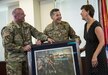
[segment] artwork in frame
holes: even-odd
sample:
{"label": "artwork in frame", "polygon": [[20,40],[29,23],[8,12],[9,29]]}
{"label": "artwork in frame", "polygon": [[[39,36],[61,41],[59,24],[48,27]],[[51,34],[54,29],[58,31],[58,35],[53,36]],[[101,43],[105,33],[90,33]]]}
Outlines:
{"label": "artwork in frame", "polygon": [[68,41],[64,42],[60,42],[51,44],[44,44],[39,46],[35,45],[32,46],[32,48],[31,52],[28,53],[29,70],[29,75],[82,75],[81,66],[81,62],[78,50],[78,46],[76,42]]}

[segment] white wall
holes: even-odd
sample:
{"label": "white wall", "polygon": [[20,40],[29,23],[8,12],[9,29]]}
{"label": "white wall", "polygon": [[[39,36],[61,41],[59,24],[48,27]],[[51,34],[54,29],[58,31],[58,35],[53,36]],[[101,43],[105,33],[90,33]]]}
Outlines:
{"label": "white wall", "polygon": [[1,7],[0,12],[0,61],[4,61],[5,60],[4,57],[4,49],[2,45],[1,30],[4,26],[6,26],[7,22],[7,19],[8,15],[7,17],[8,12],[7,14],[8,9],[5,7]]}
{"label": "white wall", "polygon": [[34,22],[36,29],[38,29],[40,32],[42,28],[41,23],[40,10],[40,4],[39,0],[33,0],[33,3],[34,7],[33,5],[34,9]]}
{"label": "white wall", "polygon": [[40,1],[40,8],[41,16],[41,20],[42,32],[48,24],[52,22],[51,18],[50,17],[50,12],[52,8],[53,10],[54,6],[54,0],[44,0],[46,1],[42,0],[44,1]]}

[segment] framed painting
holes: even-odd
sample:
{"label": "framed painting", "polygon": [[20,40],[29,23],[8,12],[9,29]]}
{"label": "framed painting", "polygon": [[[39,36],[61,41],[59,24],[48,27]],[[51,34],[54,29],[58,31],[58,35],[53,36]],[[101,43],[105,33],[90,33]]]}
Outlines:
{"label": "framed painting", "polygon": [[78,50],[78,46],[76,42],[68,41],[64,42],[61,42],[50,44],[47,43],[39,46],[35,45],[32,46],[32,48],[31,52],[28,53],[28,57],[29,69],[29,75],[82,75],[81,66],[81,62]]}

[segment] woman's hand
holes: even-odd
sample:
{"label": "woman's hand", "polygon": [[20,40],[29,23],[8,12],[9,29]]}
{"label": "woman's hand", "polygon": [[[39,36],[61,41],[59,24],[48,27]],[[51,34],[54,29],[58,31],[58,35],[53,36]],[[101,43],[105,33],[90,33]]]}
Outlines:
{"label": "woman's hand", "polygon": [[97,56],[93,55],[91,62],[92,63],[92,67],[97,67],[98,63]]}

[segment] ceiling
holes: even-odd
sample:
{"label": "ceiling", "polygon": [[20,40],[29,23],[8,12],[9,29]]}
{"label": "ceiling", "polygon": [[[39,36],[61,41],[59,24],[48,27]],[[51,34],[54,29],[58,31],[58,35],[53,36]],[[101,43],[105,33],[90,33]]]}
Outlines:
{"label": "ceiling", "polygon": [[0,0],[0,6],[8,6],[15,3],[19,1],[20,0]]}
{"label": "ceiling", "polygon": [[[19,0],[0,0],[0,8],[2,6],[6,6],[13,5],[19,2]],[[50,0],[38,0],[41,1],[52,1]]]}

